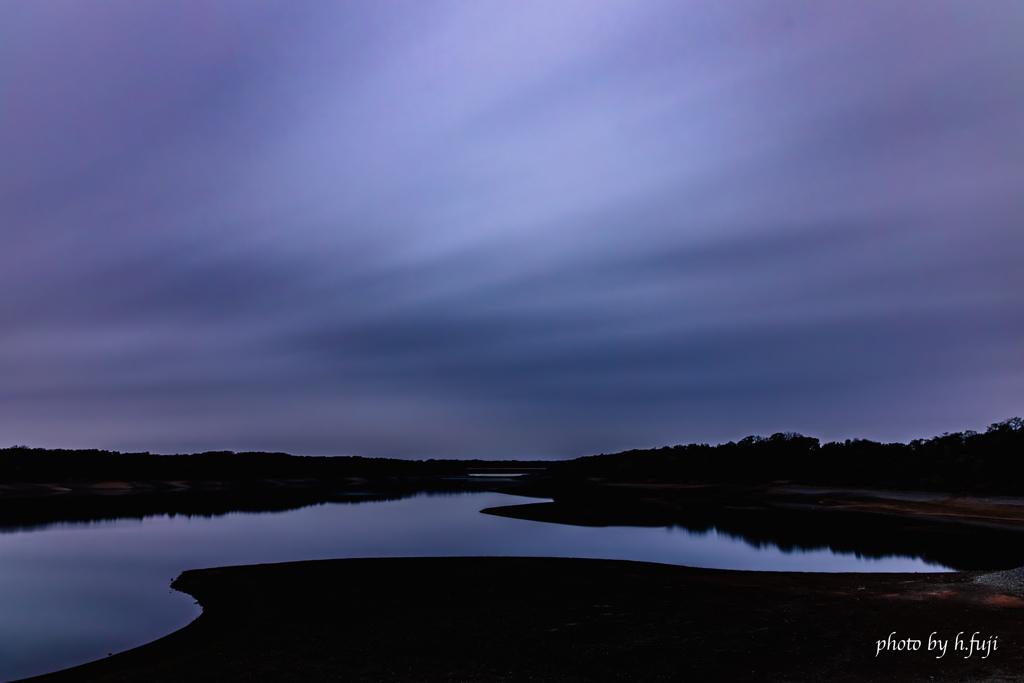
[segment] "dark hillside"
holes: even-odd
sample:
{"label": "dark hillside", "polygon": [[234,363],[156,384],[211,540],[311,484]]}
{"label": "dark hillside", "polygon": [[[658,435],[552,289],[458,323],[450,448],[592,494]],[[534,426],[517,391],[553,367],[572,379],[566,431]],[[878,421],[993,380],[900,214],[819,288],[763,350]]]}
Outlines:
{"label": "dark hillside", "polygon": [[556,481],[569,482],[592,478],[634,482],[655,482],[758,484],[782,481],[802,484],[880,488],[896,488],[979,493],[1024,494],[1024,419],[1013,418],[993,424],[983,433],[968,431],[915,440],[909,443],[882,443],[859,439],[821,444],[818,439],[790,432],[767,437],[753,436],[719,445],[695,444],[584,457],[551,465],[550,472]]}
{"label": "dark hillside", "polygon": [[467,475],[467,470],[509,467],[546,467],[547,462],[463,460],[408,460],[351,456],[328,457],[295,456],[284,453],[218,451],[181,455],[157,455],[146,452],[128,453],[100,450],[53,450],[15,446],[0,450],[0,484],[29,483],[129,481],[234,481],[276,479],[338,479],[348,477],[418,477]]}

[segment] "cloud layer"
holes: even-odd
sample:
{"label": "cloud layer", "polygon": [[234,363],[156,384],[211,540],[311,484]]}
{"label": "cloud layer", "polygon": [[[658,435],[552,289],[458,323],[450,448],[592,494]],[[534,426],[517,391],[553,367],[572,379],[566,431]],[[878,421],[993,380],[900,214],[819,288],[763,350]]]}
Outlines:
{"label": "cloud layer", "polygon": [[823,437],[901,440],[984,425],[1024,411],[1024,14],[1016,2],[873,2],[837,6],[818,3],[425,2],[334,3],[9,0],[0,9],[0,440],[34,445],[176,452],[218,448],[415,457],[556,457],[793,430]]}

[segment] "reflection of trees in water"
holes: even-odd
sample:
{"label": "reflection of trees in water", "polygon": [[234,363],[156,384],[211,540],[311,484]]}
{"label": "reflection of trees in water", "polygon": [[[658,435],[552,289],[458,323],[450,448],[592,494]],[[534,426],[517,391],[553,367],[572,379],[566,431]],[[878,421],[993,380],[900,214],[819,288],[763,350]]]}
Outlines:
{"label": "reflection of trees in water", "polygon": [[839,553],[851,553],[864,558],[910,557],[960,570],[1009,568],[1024,565],[1024,554],[1019,545],[1024,538],[1020,533],[948,523],[911,521],[892,516],[842,511],[817,511],[796,513],[765,510],[745,515],[726,514],[715,524],[677,525],[692,531],[713,530],[757,548],[773,546],[786,553],[826,550]]}
{"label": "reflection of trees in water", "polygon": [[705,502],[681,508],[656,500],[574,500],[486,509],[489,514],[539,521],[587,526],[668,526],[698,533],[718,532],[757,548],[776,547],[787,553],[821,550],[853,554],[864,558],[911,557],[959,570],[1004,569],[1024,565],[1024,533],[1005,529],[846,510],[808,510],[777,508],[768,505],[736,507]]}
{"label": "reflection of trees in water", "polygon": [[38,530],[57,525],[79,525],[166,516],[210,518],[234,514],[258,514],[277,513],[325,504],[357,505],[362,503],[395,501],[416,496],[453,496],[482,491],[494,487],[494,481],[446,479],[399,482],[367,482],[368,488],[354,487],[349,484],[330,484],[302,487],[170,491],[108,495],[56,495],[0,500],[0,533]]}

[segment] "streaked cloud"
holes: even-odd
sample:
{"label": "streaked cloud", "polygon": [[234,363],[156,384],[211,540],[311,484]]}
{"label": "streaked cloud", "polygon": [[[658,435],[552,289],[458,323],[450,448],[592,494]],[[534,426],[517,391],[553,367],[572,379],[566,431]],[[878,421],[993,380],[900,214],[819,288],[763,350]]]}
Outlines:
{"label": "streaked cloud", "polygon": [[720,440],[793,429],[825,438],[906,439],[984,425],[1024,411],[1024,88],[1024,11],[1014,2],[729,3],[499,2],[276,3],[8,0],[0,12],[0,378],[0,439],[33,445],[177,451],[223,448],[368,455],[562,457],[638,446]]}

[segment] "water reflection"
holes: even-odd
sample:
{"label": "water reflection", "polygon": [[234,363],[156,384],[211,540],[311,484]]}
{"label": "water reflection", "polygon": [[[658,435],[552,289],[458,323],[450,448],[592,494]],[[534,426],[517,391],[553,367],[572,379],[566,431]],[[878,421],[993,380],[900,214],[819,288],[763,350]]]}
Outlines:
{"label": "water reflection", "polygon": [[165,516],[211,518],[239,512],[258,513],[283,512],[326,503],[348,503],[392,501],[420,495],[456,495],[468,492],[482,492],[513,480],[492,477],[487,481],[466,477],[445,477],[426,482],[420,480],[408,482],[378,482],[373,489],[333,486],[288,487],[223,490],[214,489],[202,490],[166,491],[145,494],[57,495],[22,498],[0,498],[0,534],[41,530],[55,525],[80,524],[134,520]]}
{"label": "water reflection", "polygon": [[1016,530],[904,516],[875,514],[846,510],[811,510],[752,505],[744,506],[697,504],[668,511],[620,501],[560,501],[508,506],[483,510],[488,514],[534,521],[597,527],[625,525],[677,527],[695,533],[714,531],[756,549],[774,548],[784,553],[821,551],[848,554],[861,558],[880,559],[897,556],[918,558],[926,563],[942,565],[957,570],[987,570],[1006,569],[1024,565],[1024,535]]}
{"label": "water reflection", "polygon": [[500,507],[525,499],[494,493],[457,494],[452,491],[412,495],[380,490],[367,496],[342,496],[333,501],[308,502],[264,515],[249,511],[160,514],[110,521],[89,519],[0,534],[0,680],[9,680],[71,666],[150,641],[187,624],[198,612],[190,597],[168,590],[169,582],[185,569],[228,565],[350,557],[449,556],[542,556],[628,559],[718,568],[810,571],[936,571],[944,568],[915,557],[872,558],[822,549],[787,553],[768,543],[760,547],[713,530],[693,531],[681,528],[591,527],[539,523],[518,518],[479,514],[481,509]]}

